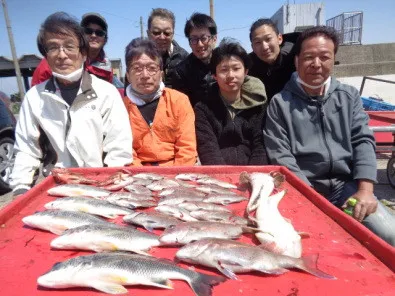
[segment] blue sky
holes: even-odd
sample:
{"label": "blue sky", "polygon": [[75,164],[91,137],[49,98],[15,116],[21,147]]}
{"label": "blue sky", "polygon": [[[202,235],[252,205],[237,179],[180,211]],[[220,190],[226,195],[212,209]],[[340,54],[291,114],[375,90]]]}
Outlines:
{"label": "blue sky", "polygon": [[[123,58],[125,47],[130,40],[140,35],[139,20],[142,15],[145,29],[148,16],[152,8],[163,7],[173,11],[176,17],[175,39],[188,51],[190,51],[189,45],[183,33],[185,22],[193,12],[201,12],[209,14],[209,0],[170,0],[164,1],[146,0],[11,0],[6,0],[18,57],[30,53],[40,55],[36,45],[36,38],[40,25],[49,14],[58,11],[65,11],[80,19],[85,12],[98,12],[105,17],[109,25],[109,40],[105,48],[108,56],[112,58]],[[325,20],[344,12],[355,11],[360,11],[364,13],[363,44],[395,42],[394,30],[395,26],[395,0],[341,0],[319,1],[300,1],[296,0],[289,3],[325,2]],[[270,17],[288,1],[262,0],[214,0],[215,18],[219,31],[218,40],[230,36],[240,41],[247,51],[251,50],[248,34],[250,25],[257,19],[261,17]],[[0,56],[5,56],[11,58],[11,54],[2,6],[0,6]],[[0,79],[0,90],[9,94],[16,91],[16,78]]]}

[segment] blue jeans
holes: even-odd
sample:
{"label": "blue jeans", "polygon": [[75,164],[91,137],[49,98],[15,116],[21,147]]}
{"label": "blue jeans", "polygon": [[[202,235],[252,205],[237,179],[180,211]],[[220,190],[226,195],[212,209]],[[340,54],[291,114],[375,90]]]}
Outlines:
{"label": "blue jeans", "polygon": [[[391,245],[395,247],[395,215],[391,214],[387,208],[380,202],[378,202],[377,210],[373,213],[365,217],[362,223],[364,225],[373,232]],[[344,204],[347,199],[357,192],[358,185],[356,181],[352,181],[344,184],[340,190],[335,191],[329,199],[335,201],[337,201],[333,204],[340,208]]]}

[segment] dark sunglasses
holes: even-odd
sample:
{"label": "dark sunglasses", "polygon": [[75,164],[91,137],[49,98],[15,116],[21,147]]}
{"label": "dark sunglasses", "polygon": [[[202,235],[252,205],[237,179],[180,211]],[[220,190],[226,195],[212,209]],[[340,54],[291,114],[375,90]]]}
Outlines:
{"label": "dark sunglasses", "polygon": [[85,34],[90,35],[94,34],[99,37],[104,37],[106,34],[107,33],[103,30],[96,30],[86,27],[84,29]]}
{"label": "dark sunglasses", "polygon": [[152,35],[156,36],[156,37],[161,35],[163,32],[164,36],[169,37],[173,35],[173,32],[167,31],[150,31]]}

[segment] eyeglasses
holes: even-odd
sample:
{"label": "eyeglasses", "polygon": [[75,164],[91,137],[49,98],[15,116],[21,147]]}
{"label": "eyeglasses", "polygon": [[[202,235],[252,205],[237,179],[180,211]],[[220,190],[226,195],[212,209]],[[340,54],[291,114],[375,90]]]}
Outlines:
{"label": "eyeglasses", "polygon": [[209,35],[203,35],[199,37],[193,37],[189,38],[189,40],[190,44],[195,45],[197,45],[199,42],[200,41],[204,44],[206,44],[211,40],[213,36]]}
{"label": "eyeglasses", "polygon": [[136,65],[132,65],[130,69],[134,74],[138,76],[142,74],[145,68],[148,74],[148,75],[152,76],[156,74],[157,74],[160,69],[160,66],[156,64],[141,65],[137,64]]}
{"label": "eyeglasses", "polygon": [[166,37],[171,37],[173,34],[173,32],[167,31],[150,31],[150,33],[156,37],[158,37],[162,34]]}
{"label": "eyeglasses", "polygon": [[73,44],[68,44],[66,45],[51,45],[49,46],[45,49],[48,55],[53,56],[57,56],[60,52],[61,48],[65,54],[68,55],[72,55],[78,53],[79,49],[79,47]]}
{"label": "eyeglasses", "polygon": [[103,30],[97,29],[99,30],[97,30],[87,27],[84,28],[84,33],[88,35],[92,35],[94,34],[99,37],[104,37],[106,34],[107,33]]}

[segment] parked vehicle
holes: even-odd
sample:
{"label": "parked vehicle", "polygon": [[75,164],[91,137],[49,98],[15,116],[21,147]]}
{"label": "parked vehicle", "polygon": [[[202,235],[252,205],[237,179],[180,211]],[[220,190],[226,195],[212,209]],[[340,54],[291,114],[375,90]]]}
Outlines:
{"label": "parked vehicle", "polygon": [[10,191],[9,182],[10,175],[13,167],[14,161],[13,151],[15,140],[15,130],[16,120],[10,109],[10,101],[7,95],[0,91],[0,195],[4,194]]}

